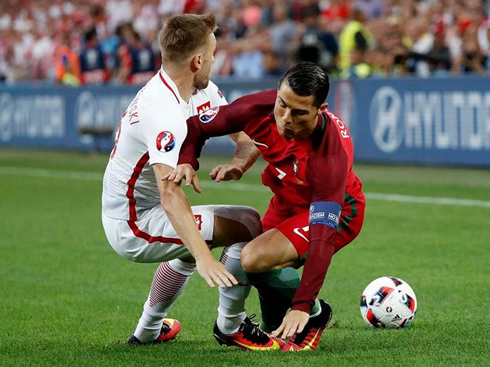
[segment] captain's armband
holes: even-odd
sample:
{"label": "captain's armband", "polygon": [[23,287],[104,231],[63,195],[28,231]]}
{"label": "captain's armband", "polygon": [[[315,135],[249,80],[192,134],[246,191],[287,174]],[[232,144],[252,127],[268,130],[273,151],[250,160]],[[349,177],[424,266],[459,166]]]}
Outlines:
{"label": "captain's armband", "polygon": [[342,207],[338,203],[332,202],[314,202],[310,204],[309,224],[321,224],[329,226],[335,229],[338,227],[340,216],[341,211]]}

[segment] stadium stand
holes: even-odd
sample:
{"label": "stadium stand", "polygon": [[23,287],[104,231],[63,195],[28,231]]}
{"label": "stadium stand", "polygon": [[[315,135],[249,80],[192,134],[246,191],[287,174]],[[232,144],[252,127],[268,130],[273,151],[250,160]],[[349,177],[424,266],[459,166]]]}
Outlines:
{"label": "stadium stand", "polygon": [[[332,75],[344,78],[379,78],[396,75],[441,76],[467,73],[488,74],[490,70],[490,2],[478,0],[329,0],[141,0],[5,0],[0,3],[0,81],[11,84],[26,81],[39,81],[71,85],[110,83],[115,84],[141,84],[147,80],[147,73],[159,67],[158,32],[162,21],[171,14],[185,12],[203,13],[211,11],[217,15],[220,27],[217,32],[218,46],[213,76],[258,79],[279,74],[297,60],[310,60],[318,63]],[[92,66],[97,72],[84,77],[82,69],[90,58],[96,63]]]}

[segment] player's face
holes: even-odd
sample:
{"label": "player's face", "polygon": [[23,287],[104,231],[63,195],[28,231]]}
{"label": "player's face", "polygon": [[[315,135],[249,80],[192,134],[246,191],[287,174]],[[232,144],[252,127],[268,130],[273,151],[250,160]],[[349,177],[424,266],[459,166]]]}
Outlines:
{"label": "player's face", "polygon": [[279,134],[288,140],[300,140],[308,138],[312,133],[316,127],[317,123],[317,118],[320,111],[314,104],[314,96],[299,96],[290,88],[287,82],[283,82],[278,90],[277,97],[274,108],[274,116]]}
{"label": "player's face", "polygon": [[195,74],[194,87],[198,89],[205,89],[208,85],[210,78],[211,71],[211,67],[214,61],[214,53],[216,46],[216,39],[214,34],[210,34],[208,41],[206,45],[203,49],[201,56],[201,67],[197,73]]}

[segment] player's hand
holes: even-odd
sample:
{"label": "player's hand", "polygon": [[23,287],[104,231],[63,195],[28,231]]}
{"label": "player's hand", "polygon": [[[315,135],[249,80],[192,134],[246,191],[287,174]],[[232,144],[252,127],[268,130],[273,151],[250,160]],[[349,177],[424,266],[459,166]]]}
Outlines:
{"label": "player's hand", "polygon": [[210,287],[214,288],[216,283],[220,288],[231,287],[238,284],[238,283],[234,276],[226,270],[225,266],[210,255],[196,261],[196,265],[198,273],[203,277]]}
{"label": "player's hand", "polygon": [[197,193],[203,193],[199,186],[199,180],[197,174],[193,168],[190,164],[180,164],[176,168],[165,175],[161,180],[166,180],[171,181],[180,186],[182,179],[185,179],[187,188],[192,185],[194,189]]}
{"label": "player's hand", "polygon": [[282,323],[279,328],[272,332],[273,337],[278,337],[282,333],[280,338],[285,339],[292,337],[296,333],[301,333],[309,320],[309,314],[305,312],[297,310],[291,310],[289,314],[285,316]]}
{"label": "player's hand", "polygon": [[210,175],[211,179],[215,180],[216,182],[225,181],[236,180],[240,180],[243,174],[243,170],[236,166],[229,164],[222,164],[224,165],[219,165],[211,170]]}

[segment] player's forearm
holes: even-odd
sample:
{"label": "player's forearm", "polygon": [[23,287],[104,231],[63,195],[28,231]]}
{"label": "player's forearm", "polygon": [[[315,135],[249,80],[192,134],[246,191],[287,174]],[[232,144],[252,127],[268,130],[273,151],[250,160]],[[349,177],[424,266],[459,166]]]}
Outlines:
{"label": "player's forearm", "polygon": [[198,159],[200,156],[203,145],[204,146],[205,142],[208,137],[205,135],[203,130],[197,125],[193,126],[191,120],[188,120],[188,126],[189,130],[186,138],[181,148],[178,164],[189,164],[197,171],[199,168],[199,164]]}
{"label": "player's forearm", "polygon": [[310,242],[308,249],[308,256],[304,266],[304,270],[299,287],[292,302],[292,309],[310,313],[314,303],[322,286],[335,249],[333,242],[329,242],[322,240],[314,240]]}
{"label": "player's forearm", "polygon": [[[210,251],[205,242],[201,236],[195,223],[195,219],[190,206],[185,195],[179,186],[163,190],[161,203],[177,234],[183,243],[195,259],[198,260],[204,256],[211,256]],[[168,185],[175,185],[172,183],[168,183]]]}
{"label": "player's forearm", "polygon": [[238,136],[236,142],[236,147],[234,157],[231,164],[238,168],[244,173],[254,164],[260,155],[260,151],[253,142],[246,134],[242,132]]}

